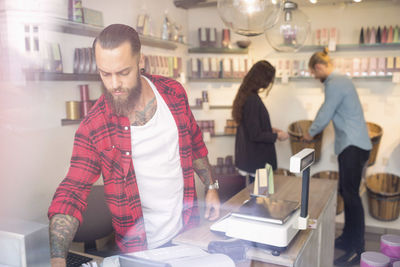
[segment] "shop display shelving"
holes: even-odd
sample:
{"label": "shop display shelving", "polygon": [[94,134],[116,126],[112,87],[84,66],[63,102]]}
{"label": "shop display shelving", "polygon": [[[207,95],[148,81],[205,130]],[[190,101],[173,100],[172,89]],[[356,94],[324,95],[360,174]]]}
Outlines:
{"label": "shop display shelving", "polygon": [[[210,110],[215,109],[230,109],[233,107],[230,105],[210,105],[209,108]],[[191,106],[189,107],[193,110],[201,110],[204,109],[200,106]]]}
{"label": "shop display shelving", "polygon": [[189,78],[189,82],[203,82],[210,83],[214,82],[219,83],[240,83],[242,80],[242,78]]}
{"label": "shop display shelving", "polygon": [[[363,51],[384,50],[395,50],[400,48],[400,43],[385,43],[383,44],[340,44],[336,45],[336,50],[332,52],[334,52],[358,51]],[[322,51],[322,49],[327,46],[311,45],[306,45],[301,48],[298,52],[311,52]]]}
{"label": "shop display shelving", "polygon": [[72,125],[81,124],[79,123],[83,120],[82,119],[74,120],[66,119],[62,119],[61,121],[61,125],[64,126],[68,125]]}
{"label": "shop display shelving", "polygon": [[[46,30],[62,33],[90,37],[96,37],[102,31],[103,27],[90,25],[71,21],[63,19],[52,19],[50,23],[43,24],[43,28]],[[37,81],[61,81],[59,82],[68,81],[101,81],[101,80],[98,74],[65,73],[55,73],[39,71],[25,71],[25,79],[30,82]],[[152,36],[140,35],[139,34],[142,46],[164,49],[165,50],[173,50],[177,49],[179,45],[187,46],[187,44],[163,39]],[[79,124],[82,120],[75,120],[61,119],[61,125],[70,125]]]}
{"label": "shop display shelving", "polygon": [[189,54],[193,53],[197,53],[216,54],[247,54],[248,52],[248,48],[228,48],[208,47],[197,47],[195,48],[189,48],[188,53],[189,51]]}
{"label": "shop display shelving", "polygon": [[[361,81],[364,80],[368,81],[372,80],[376,80],[391,81],[393,76],[391,75],[386,75],[382,76],[353,76],[348,78],[352,78],[350,79],[355,80]],[[314,77],[308,76],[310,77],[289,77],[289,81],[297,82],[308,81],[313,81],[313,80],[317,81]],[[275,80],[275,81],[280,82],[282,82],[282,78],[281,77],[277,77]]]}
{"label": "shop display shelving", "polygon": [[235,137],[235,134],[228,134],[222,133],[218,133],[212,136],[213,137]]}
{"label": "shop display shelving", "polygon": [[[53,22],[45,24],[43,25],[46,30],[69,34],[91,37],[96,37],[101,31],[103,27],[94,26],[70,21],[66,20],[58,19]],[[100,81],[100,77],[96,74],[88,74],[66,73],[54,73],[38,71],[26,71],[25,76],[27,81]],[[140,35],[140,39],[143,46],[147,46],[169,50],[174,50],[180,45],[187,45],[185,44],[167,40],[163,40],[159,38],[151,36]]]}
{"label": "shop display shelving", "polygon": [[[100,32],[102,31],[103,27],[96,26],[80,23],[74,22],[67,20],[57,19],[54,23],[50,23],[45,25],[45,29],[58,32],[69,34],[85,36],[90,37],[97,37]],[[147,46],[160,48],[170,50],[175,50],[178,46],[178,45],[183,43],[168,40],[164,40],[156,37],[144,35],[139,35],[142,45]]]}
{"label": "shop display shelving", "polygon": [[25,74],[25,79],[28,81],[99,81],[101,80],[99,75],[98,74],[70,73],[60,73],[32,71],[26,71]]}

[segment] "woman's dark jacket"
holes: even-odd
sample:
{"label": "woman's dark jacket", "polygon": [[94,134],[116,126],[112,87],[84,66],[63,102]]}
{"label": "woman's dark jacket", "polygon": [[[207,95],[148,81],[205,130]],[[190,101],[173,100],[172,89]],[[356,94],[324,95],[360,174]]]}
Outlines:
{"label": "woman's dark jacket", "polygon": [[261,168],[265,168],[265,164],[268,163],[272,166],[274,170],[277,168],[276,152],[274,144],[277,138],[277,134],[272,132],[272,128],[268,112],[260,97],[256,93],[252,93],[247,98],[243,108],[242,119],[237,129],[235,144],[235,164],[238,169],[251,173],[255,173],[256,169]]}

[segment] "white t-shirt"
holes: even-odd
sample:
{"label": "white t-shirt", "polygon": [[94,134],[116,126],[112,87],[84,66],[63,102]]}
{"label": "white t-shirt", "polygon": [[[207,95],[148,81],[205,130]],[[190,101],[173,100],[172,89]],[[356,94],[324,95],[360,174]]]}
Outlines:
{"label": "white t-shirt", "polygon": [[182,228],[183,188],[183,175],[180,160],[179,149],[178,130],[174,119],[167,105],[151,81],[144,77],[151,87],[155,95],[157,103],[157,108],[153,117],[144,126],[131,126],[132,157],[139,191],[149,249],[160,246],[171,240]]}

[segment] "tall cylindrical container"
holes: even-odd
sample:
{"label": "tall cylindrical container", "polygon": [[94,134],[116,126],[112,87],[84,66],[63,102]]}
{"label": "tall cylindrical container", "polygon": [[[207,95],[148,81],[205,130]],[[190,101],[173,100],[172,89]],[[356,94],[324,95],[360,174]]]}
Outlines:
{"label": "tall cylindrical container", "polygon": [[83,84],[85,85],[79,85],[80,91],[81,100],[82,102],[86,101],[90,101],[89,96],[89,88],[87,84]]}
{"label": "tall cylindrical container", "polygon": [[81,107],[80,106],[81,110],[81,117],[83,118],[87,116],[89,111],[92,106],[92,101],[82,101],[81,103],[80,101]]}

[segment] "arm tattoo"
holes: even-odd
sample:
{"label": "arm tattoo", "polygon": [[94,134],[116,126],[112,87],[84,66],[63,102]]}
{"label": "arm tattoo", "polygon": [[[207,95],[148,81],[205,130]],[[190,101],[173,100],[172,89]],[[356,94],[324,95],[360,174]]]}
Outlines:
{"label": "arm tattoo", "polygon": [[49,228],[50,240],[50,246],[51,258],[66,258],[68,251],[70,245],[76,232],[79,225],[79,221],[75,217],[67,215],[61,214],[57,214],[52,217]]}
{"label": "arm tattoo", "polygon": [[132,125],[137,126],[141,126],[147,123],[153,116],[156,110],[157,106],[156,98],[155,97],[149,101],[146,105],[143,110],[137,111],[135,111],[135,119]]}
{"label": "arm tattoo", "polygon": [[202,157],[204,158],[200,158],[193,161],[193,167],[195,171],[196,172],[203,183],[203,184],[208,185],[213,183],[212,176],[212,170],[208,160],[208,157]]}

